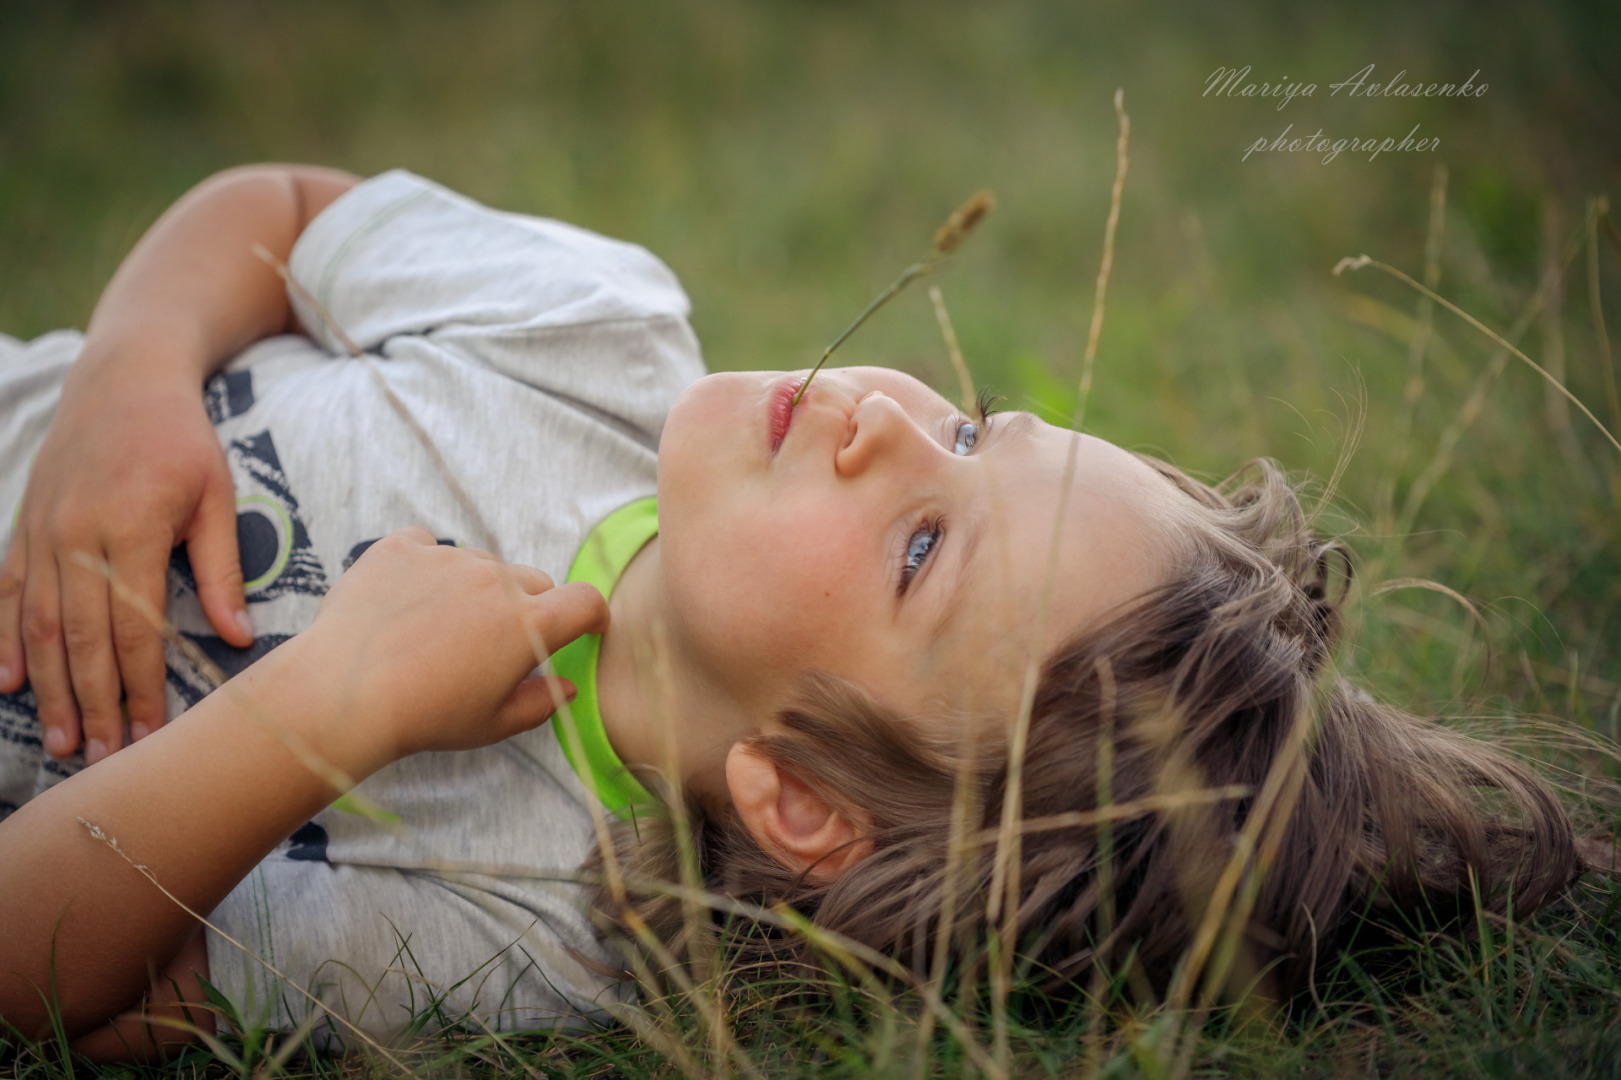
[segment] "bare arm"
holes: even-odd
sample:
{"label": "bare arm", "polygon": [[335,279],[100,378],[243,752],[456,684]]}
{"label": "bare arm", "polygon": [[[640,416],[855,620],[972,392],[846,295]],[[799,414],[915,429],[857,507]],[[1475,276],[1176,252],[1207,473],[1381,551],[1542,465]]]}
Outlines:
{"label": "bare arm", "polygon": [[70,385],[92,380],[110,368],[138,366],[147,376],[182,375],[196,387],[227,358],[254,341],[296,328],[281,280],[250,249],[260,243],[285,262],[303,229],[324,208],[359,181],[357,177],[338,170],[309,166],[255,165],[231,169],[209,178],[187,193],[149,229],[112,277],[91,318],[84,355],[69,377]]}
{"label": "bare arm", "polygon": [[331,738],[349,726],[331,722],[332,705],[313,689],[304,649],[294,639],[243,673],[227,692],[215,693],[153,736],[27,803],[0,826],[0,919],[8,927],[0,958],[0,1015],[31,1038],[49,1032],[49,1000],[72,1039],[128,1008],[151,985],[150,969],[165,969],[197,927],[191,918],[105,844],[93,839],[81,819],[100,828],[136,861],[149,866],[159,882],[196,911],[208,912],[277,842],[330,801],[335,791],[302,765],[254,715],[253,702],[288,733],[308,736],[325,759],[357,778],[381,766],[375,748]]}
{"label": "bare arm", "polygon": [[285,260],[307,222],[357,181],[346,173],[314,167],[265,165],[229,170],[201,183],[160,218],[120,266],[95,309],[81,356],[65,379],[59,410],[34,463],[12,540],[0,566],[0,693],[13,692],[27,679],[35,692],[48,753],[66,757],[86,739],[86,759],[96,761],[122,746],[121,688],[136,739],[165,722],[161,639],[147,620],[110,590],[106,576],[82,562],[103,562],[134,593],[162,611],[169,550],[186,542],[204,609],[219,635],[236,646],[251,644],[235,540],[235,506],[228,468],[201,401],[200,385],[224,360],[255,340],[294,328],[283,283],[250,249],[258,242]]}
{"label": "bare arm", "polygon": [[71,1039],[101,1026],[149,988],[149,965],[162,971],[196,929],[192,919],[79,822],[92,822],[192,910],[209,912],[279,841],[331,800],[336,790],[289,747],[306,746],[354,781],[409,753],[481,747],[537,725],[552,711],[552,695],[541,680],[524,678],[535,664],[529,627],[552,647],[606,627],[608,609],[599,592],[581,583],[556,588],[538,570],[501,564],[483,552],[439,546],[426,530],[395,532],[369,550],[326,596],[310,629],[274,650],[164,729],[26,804],[0,826],[0,1018],[34,1039],[48,1032],[50,1000]]}

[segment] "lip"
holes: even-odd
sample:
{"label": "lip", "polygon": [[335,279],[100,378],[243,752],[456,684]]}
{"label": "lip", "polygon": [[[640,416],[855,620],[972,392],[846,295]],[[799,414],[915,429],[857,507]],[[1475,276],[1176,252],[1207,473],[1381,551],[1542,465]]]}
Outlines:
{"label": "lip", "polygon": [[798,391],[802,381],[798,376],[790,376],[777,384],[769,397],[767,410],[768,432],[771,453],[774,456],[780,448],[792,423],[794,407],[793,398]]}

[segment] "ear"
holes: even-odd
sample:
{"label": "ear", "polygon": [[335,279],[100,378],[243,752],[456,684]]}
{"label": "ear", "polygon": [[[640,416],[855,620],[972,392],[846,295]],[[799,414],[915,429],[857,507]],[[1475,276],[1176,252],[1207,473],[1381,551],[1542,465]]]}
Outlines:
{"label": "ear", "polygon": [[730,748],[726,763],[726,780],[735,807],[744,824],[761,848],[792,870],[804,871],[808,881],[823,883],[834,881],[873,850],[873,842],[865,837],[872,825],[865,819],[854,821],[829,805],[796,775],[739,741]]}

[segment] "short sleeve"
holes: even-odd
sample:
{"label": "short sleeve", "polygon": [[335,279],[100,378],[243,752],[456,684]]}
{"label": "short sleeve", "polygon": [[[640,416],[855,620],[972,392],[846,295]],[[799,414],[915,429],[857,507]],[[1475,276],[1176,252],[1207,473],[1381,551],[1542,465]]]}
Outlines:
{"label": "short sleeve", "polygon": [[377,867],[333,865],[274,856],[265,860],[213,913],[208,941],[210,981],[232,1003],[245,1023],[291,1030],[316,1010],[315,1037],[323,1048],[353,1047],[357,1040],[350,1023],[378,1041],[396,1041],[406,1029],[430,1032],[451,1026],[500,1031],[600,1025],[610,1020],[604,1006],[623,999],[630,988],[581,962],[611,965],[611,957],[564,896],[578,888],[570,885],[554,894],[559,904],[520,898],[510,882],[474,875],[447,876]]}
{"label": "short sleeve", "polygon": [[426,346],[619,416],[645,398],[665,410],[676,392],[704,373],[699,348],[687,320],[690,303],[673,273],[646,249],[558,221],[493,210],[411,173],[395,170],[357,185],[318,215],[298,240],[289,264],[294,278],[325,312],[292,291],[296,314],[311,335],[336,355],[346,351],[331,322],[363,349],[385,357]]}

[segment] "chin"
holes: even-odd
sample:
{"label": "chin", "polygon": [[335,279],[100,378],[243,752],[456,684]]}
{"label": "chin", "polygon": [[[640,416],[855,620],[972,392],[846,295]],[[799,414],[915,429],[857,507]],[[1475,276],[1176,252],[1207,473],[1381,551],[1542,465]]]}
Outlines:
{"label": "chin", "polygon": [[748,460],[747,440],[751,434],[763,435],[762,373],[726,372],[709,375],[688,386],[677,398],[665,420],[659,441],[657,490],[660,506],[661,531],[667,531],[666,521],[683,525],[694,515],[701,516],[714,509],[716,499],[728,482],[735,479],[739,463]]}
{"label": "chin", "polygon": [[723,372],[709,375],[688,386],[677,398],[666,417],[661,434],[659,448],[661,473],[667,456],[684,458],[693,452],[708,458],[721,453],[747,452],[746,442],[751,436],[759,435],[763,446],[765,418],[765,393],[782,374],[777,372]]}
{"label": "chin", "polygon": [[746,398],[757,393],[758,373],[742,372],[722,372],[708,375],[691,384],[678,396],[666,418],[661,439],[660,452],[664,450],[663,440],[668,438],[671,431],[696,423],[737,422],[736,411],[744,406]]}
{"label": "chin", "polygon": [[675,400],[663,423],[658,448],[660,477],[667,468],[674,466],[692,442],[701,437],[701,433],[706,425],[714,422],[713,407],[714,388],[710,381],[718,377],[712,374],[688,386]]}

